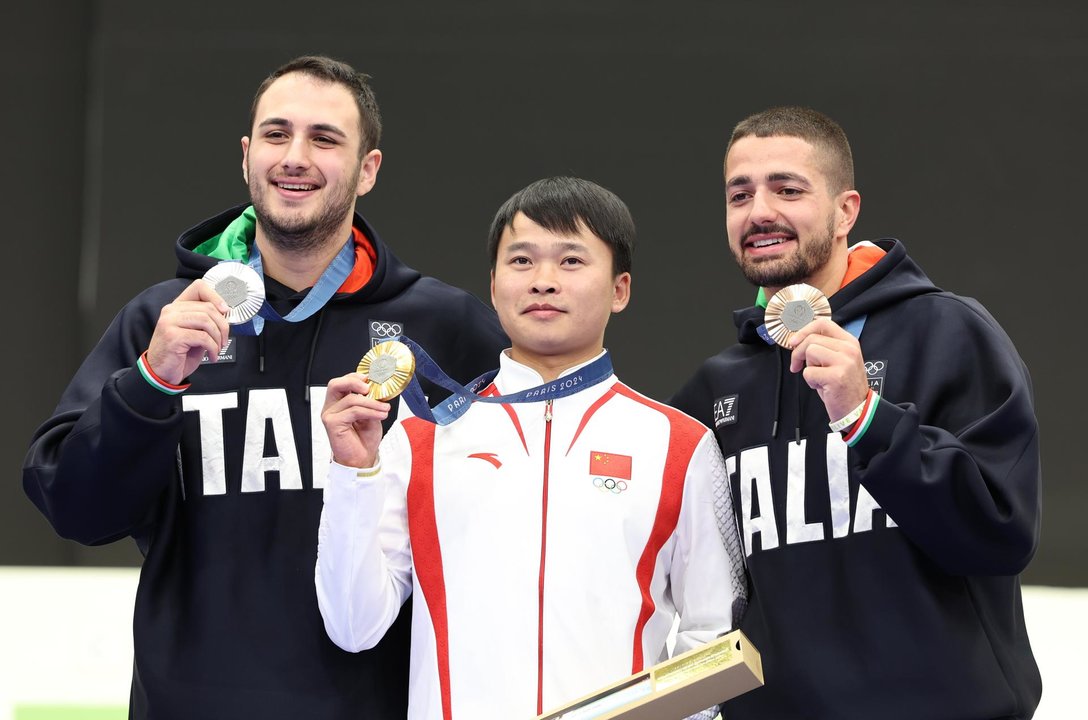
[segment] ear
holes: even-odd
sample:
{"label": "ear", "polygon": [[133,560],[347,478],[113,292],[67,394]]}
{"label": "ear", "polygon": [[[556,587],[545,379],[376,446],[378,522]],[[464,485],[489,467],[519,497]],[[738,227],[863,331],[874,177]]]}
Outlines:
{"label": "ear", "polygon": [[380,150],[374,149],[367,153],[360,162],[360,170],[356,193],[360,197],[366,194],[374,187],[382,159],[382,154]]}
{"label": "ear", "polygon": [[631,282],[632,280],[630,272],[623,272],[616,276],[614,280],[613,290],[612,313],[620,313],[628,304],[631,296]]}
{"label": "ear", "polygon": [[855,190],[848,190],[839,194],[836,200],[836,237],[846,237],[852,229],[858,218],[860,211],[860,194]]}
{"label": "ear", "polygon": [[490,295],[492,307],[497,310],[495,299],[495,271],[493,268],[490,273]]}
{"label": "ear", "polygon": [[241,144],[243,153],[242,162],[242,170],[244,181],[248,186],[248,151],[250,140],[248,136],[243,136],[241,139]]}

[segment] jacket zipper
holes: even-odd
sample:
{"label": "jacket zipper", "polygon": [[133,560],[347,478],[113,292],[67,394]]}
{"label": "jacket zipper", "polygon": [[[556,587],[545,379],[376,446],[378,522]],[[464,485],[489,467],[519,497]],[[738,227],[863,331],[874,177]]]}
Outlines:
{"label": "jacket zipper", "polygon": [[543,714],[544,632],[544,592],[548,505],[548,495],[552,417],[552,400],[548,399],[545,403],[545,412],[544,416],[545,426],[543,470],[541,544],[540,554],[538,609],[538,685],[537,714]]}

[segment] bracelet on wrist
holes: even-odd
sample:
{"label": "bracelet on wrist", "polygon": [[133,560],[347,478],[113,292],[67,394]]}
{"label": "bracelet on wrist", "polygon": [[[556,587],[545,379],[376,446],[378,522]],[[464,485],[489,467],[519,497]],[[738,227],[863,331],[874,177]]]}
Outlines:
{"label": "bracelet on wrist", "polygon": [[869,398],[874,391],[870,388],[866,396],[859,405],[847,414],[838,420],[829,423],[830,429],[835,432],[840,432],[850,427],[860,419],[864,411]]}
{"label": "bracelet on wrist", "polygon": [[137,362],[137,368],[145,380],[153,387],[165,394],[170,395],[177,395],[183,392],[189,388],[191,384],[176,385],[168,382],[159,377],[151,368],[146,358],[147,352],[145,351],[140,357]]}

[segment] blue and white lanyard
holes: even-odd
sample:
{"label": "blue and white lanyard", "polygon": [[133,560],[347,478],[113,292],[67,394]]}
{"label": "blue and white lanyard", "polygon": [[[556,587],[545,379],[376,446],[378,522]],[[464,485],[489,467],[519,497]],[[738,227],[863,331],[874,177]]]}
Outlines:
{"label": "blue and white lanyard", "polygon": [[[846,323],[841,327],[859,340],[864,327],[868,315],[862,315]],[[770,335],[766,329],[766,324],[758,326],[757,331],[759,335],[768,345],[776,345],[775,341]]]}
{"label": "blue and white lanyard", "polygon": [[[516,403],[537,402],[565,397],[602,382],[613,375],[613,368],[609,354],[605,352],[601,357],[572,373],[537,386],[506,395],[496,396],[481,396],[477,391],[488,386],[499,371],[493,370],[480,376],[465,387],[449,377],[430,357],[419,344],[404,336],[394,338],[409,347],[415,356],[416,372],[401,396],[415,416],[438,425],[448,425],[465,413],[474,402],[507,404]],[[417,379],[419,375],[452,392],[452,395],[432,409],[429,404]]]}
{"label": "blue and white lanyard", "polygon": [[[333,296],[352,272],[355,262],[355,246],[353,236],[347,241],[300,303],[285,316],[281,316],[272,306],[270,301],[266,298],[257,315],[247,322],[233,327],[231,332],[242,335],[258,335],[262,332],[265,320],[275,321],[299,322],[308,318],[320,310]],[[264,279],[263,266],[258,246],[254,241],[251,250],[251,255],[248,264]]]}

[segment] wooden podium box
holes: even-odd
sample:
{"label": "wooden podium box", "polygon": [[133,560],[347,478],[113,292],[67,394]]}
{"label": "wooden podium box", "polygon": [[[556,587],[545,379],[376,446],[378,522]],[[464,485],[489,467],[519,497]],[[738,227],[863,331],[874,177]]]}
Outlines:
{"label": "wooden podium box", "polygon": [[709,643],[674,657],[562,707],[539,716],[535,720],[679,720],[726,700],[763,685],[763,675],[759,652],[738,629]]}

